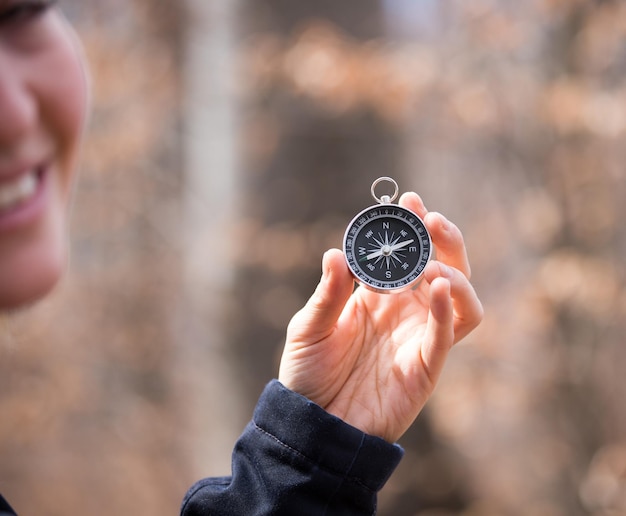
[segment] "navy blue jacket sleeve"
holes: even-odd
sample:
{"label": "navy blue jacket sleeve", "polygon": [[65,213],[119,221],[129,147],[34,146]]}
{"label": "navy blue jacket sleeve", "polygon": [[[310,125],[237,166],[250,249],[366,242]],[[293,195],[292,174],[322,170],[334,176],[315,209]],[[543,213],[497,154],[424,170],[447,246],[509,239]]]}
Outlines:
{"label": "navy blue jacket sleeve", "polygon": [[233,453],[231,477],[210,478],[199,481],[189,490],[183,501],[181,516],[233,515],[252,516],[257,515],[292,516],[375,515],[377,494],[398,464],[403,454],[402,449],[379,438],[368,435],[329,414],[309,400],[289,390],[275,380],[267,385],[256,407],[253,418],[237,442]]}
{"label": "navy blue jacket sleeve", "polygon": [[0,516],[15,516],[16,514],[12,508],[8,503],[3,497],[4,496],[0,495]]}

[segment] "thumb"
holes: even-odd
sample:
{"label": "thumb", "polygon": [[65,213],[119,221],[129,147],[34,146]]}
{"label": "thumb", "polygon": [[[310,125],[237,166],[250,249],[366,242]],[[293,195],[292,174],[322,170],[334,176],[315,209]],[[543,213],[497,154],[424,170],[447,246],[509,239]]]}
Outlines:
{"label": "thumb", "polygon": [[342,252],[337,249],[331,249],[324,254],[322,262],[322,277],[315,291],[304,307],[295,315],[289,325],[288,332],[291,338],[295,340],[305,340],[309,342],[314,342],[326,337],[331,333],[353,291],[354,281],[349,271]]}

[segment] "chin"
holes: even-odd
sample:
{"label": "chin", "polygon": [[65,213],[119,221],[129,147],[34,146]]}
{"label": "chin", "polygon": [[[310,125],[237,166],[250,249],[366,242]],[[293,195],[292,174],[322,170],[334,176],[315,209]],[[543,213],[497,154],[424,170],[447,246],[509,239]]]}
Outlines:
{"label": "chin", "polygon": [[[62,275],[53,275],[35,284],[28,290],[22,292],[20,296],[13,299],[9,299],[7,304],[9,312],[30,307],[34,304],[43,299],[51,292],[58,283]],[[0,300],[0,312],[3,310],[2,305],[2,300]]]}
{"label": "chin", "polygon": [[5,289],[3,284],[3,290],[0,294],[0,313],[9,312],[28,307],[47,296],[54,288],[58,283],[63,274],[63,269],[58,269],[46,271],[40,270],[38,276],[29,278],[28,282],[22,282],[13,289],[10,285]]}
{"label": "chin", "polygon": [[5,289],[3,284],[3,290],[0,294],[0,313],[9,312],[28,307],[47,296],[54,288],[58,283],[63,274],[63,267],[46,270],[40,270],[37,276],[29,278],[27,282],[20,282],[20,284],[15,286],[9,285]]}
{"label": "chin", "polygon": [[53,290],[63,275],[67,265],[67,246],[65,238],[59,239],[52,235],[48,238],[35,242],[30,246],[23,247],[9,258],[5,255],[0,266],[0,313],[12,311],[29,306],[42,299]]}

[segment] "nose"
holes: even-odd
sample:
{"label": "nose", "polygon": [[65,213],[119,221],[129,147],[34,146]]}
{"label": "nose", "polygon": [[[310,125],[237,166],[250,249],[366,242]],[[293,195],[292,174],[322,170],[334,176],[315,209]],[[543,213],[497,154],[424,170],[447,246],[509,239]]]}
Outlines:
{"label": "nose", "polygon": [[16,144],[30,131],[37,119],[37,103],[34,93],[29,84],[28,77],[28,68],[15,56],[0,47],[0,151]]}

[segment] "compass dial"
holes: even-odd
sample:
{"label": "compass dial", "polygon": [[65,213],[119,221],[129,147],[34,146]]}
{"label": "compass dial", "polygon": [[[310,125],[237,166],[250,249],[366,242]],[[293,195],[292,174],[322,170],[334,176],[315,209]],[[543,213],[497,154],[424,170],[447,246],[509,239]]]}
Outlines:
{"label": "compass dial", "polygon": [[348,226],[344,238],[344,253],[349,267],[356,279],[362,284],[374,291],[385,293],[399,292],[412,287],[418,283],[425,267],[432,254],[432,244],[430,236],[422,220],[411,211],[393,204],[383,204],[368,208],[357,215]]}

